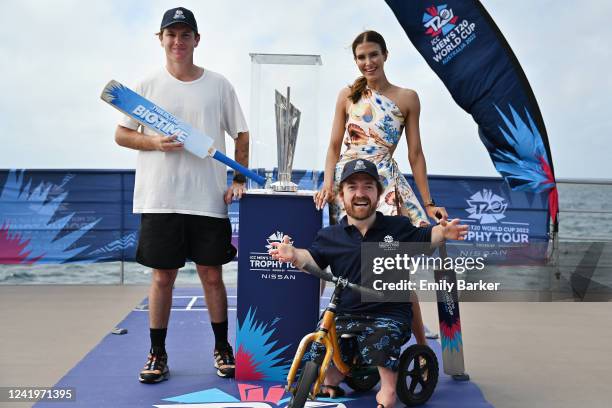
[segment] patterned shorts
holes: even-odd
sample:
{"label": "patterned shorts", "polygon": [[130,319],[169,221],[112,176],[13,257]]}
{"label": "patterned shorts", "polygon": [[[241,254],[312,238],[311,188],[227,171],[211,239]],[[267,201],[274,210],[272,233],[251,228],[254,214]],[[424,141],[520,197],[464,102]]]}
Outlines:
{"label": "patterned shorts", "polygon": [[[410,325],[388,318],[376,318],[372,317],[364,318],[353,316],[337,316],[336,321],[336,330],[339,340],[342,359],[347,363],[354,363],[372,366],[380,366],[389,368],[395,372],[398,368],[401,348],[409,339],[411,335]],[[305,359],[315,359],[317,355],[324,353],[324,349],[322,345],[314,343],[310,351],[305,355]],[[352,338],[341,338],[341,334],[353,334]]]}

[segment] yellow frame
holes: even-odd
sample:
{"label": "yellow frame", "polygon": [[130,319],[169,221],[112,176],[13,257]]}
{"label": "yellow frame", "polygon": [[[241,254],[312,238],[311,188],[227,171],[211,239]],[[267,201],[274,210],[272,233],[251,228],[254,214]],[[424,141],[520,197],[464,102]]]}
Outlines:
{"label": "yellow frame", "polygon": [[295,381],[296,374],[306,350],[313,342],[321,344],[325,347],[325,355],[319,373],[319,375],[314,385],[313,390],[310,396],[313,401],[319,392],[320,388],[323,383],[327,370],[331,361],[333,361],[335,366],[343,375],[347,375],[351,368],[343,362],[340,354],[335,323],[335,313],[327,310],[323,314],[322,322],[318,331],[310,333],[304,336],[300,342],[288,374],[286,389],[288,392],[292,392],[292,385]]}

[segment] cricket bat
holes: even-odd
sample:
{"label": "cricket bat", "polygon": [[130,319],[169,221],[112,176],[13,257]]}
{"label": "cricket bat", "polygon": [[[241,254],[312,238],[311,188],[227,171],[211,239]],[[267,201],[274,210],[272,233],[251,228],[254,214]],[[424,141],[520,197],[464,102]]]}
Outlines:
{"label": "cricket bat", "polygon": [[[469,380],[469,376],[465,373],[463,349],[462,335],[459,308],[456,273],[453,269],[447,269],[443,267],[442,269],[433,271],[435,280],[439,285],[442,280],[453,284],[451,293],[445,290],[439,290],[437,293],[437,301],[443,364],[443,369],[446,374],[451,376],[456,380]],[[444,260],[447,256],[446,245],[442,243],[439,248],[440,257]]]}
{"label": "cricket bat", "polygon": [[101,99],[120,111],[132,118],[142,125],[163,136],[176,136],[176,141],[183,143],[186,150],[201,158],[209,156],[213,158],[250,178],[261,185],[265,185],[266,179],[238,163],[217,150],[213,147],[213,139],[194,128],[190,125],[115,80],[111,80],[104,88],[101,95]]}

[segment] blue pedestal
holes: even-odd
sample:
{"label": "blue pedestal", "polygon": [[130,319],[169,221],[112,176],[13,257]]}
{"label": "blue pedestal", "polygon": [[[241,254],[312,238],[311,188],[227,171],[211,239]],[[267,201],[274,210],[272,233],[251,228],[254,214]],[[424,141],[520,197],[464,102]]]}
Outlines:
{"label": "blue pedestal", "polygon": [[236,379],[244,380],[284,381],[300,340],[305,334],[315,329],[319,312],[319,280],[294,268],[292,264],[275,261],[267,254],[270,242],[281,241],[284,235],[289,235],[297,248],[308,248],[322,225],[322,213],[315,209],[311,194],[284,194],[260,192],[249,192],[240,201],[240,224],[238,266],[238,286],[236,352]]}

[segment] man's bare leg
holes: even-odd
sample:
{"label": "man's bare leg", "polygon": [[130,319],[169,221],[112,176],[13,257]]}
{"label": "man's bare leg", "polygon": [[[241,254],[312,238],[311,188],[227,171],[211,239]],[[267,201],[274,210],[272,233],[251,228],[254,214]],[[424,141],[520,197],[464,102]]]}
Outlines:
{"label": "man's bare leg", "polygon": [[210,318],[212,323],[227,322],[227,295],[225,286],[222,277],[222,266],[211,266],[195,265],[204,290],[205,298]]}
{"label": "man's bare leg", "polygon": [[172,304],[172,290],[178,271],[177,269],[162,270],[158,269],[152,269],[152,280],[149,292],[149,297],[148,301],[149,307],[149,324],[151,329],[167,328]]}
{"label": "man's bare leg", "polygon": [[396,392],[397,380],[398,374],[390,369],[385,367],[378,367],[379,372],[381,380],[380,381],[380,389],[376,396],[377,404],[382,404],[386,408],[391,408],[394,406],[396,399]]}
{"label": "man's bare leg", "polygon": [[330,365],[327,370],[324,382],[321,387],[321,392],[329,393],[331,399],[337,397],[336,392],[333,388],[324,389],[324,386],[337,386],[344,380],[345,376],[334,366]]}
{"label": "man's bare leg", "polygon": [[427,340],[425,336],[425,329],[424,325],[419,301],[417,297],[416,293],[413,292],[412,307],[412,313],[413,313],[411,325],[412,331],[415,337],[417,344],[422,345],[427,345]]}
{"label": "man's bare leg", "polygon": [[165,342],[172,302],[172,288],[177,275],[178,270],[174,269],[168,270],[153,269],[148,301],[149,305],[149,319],[151,343],[151,349],[144,367],[139,374],[139,381],[145,383],[157,383],[163,381],[169,377],[169,370],[167,362],[167,355],[165,349]]}
{"label": "man's bare leg", "polygon": [[215,340],[215,349],[214,353],[215,365],[217,369],[217,375],[224,378],[233,378],[235,374],[235,360],[232,349],[228,340],[228,329],[227,296],[226,289],[222,277],[222,266],[211,266],[195,265],[204,289],[205,296]]}

